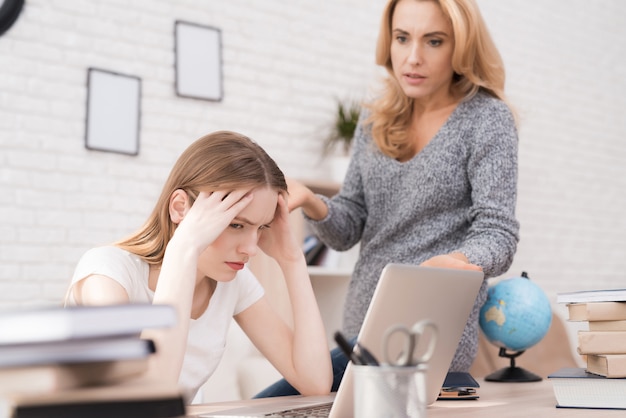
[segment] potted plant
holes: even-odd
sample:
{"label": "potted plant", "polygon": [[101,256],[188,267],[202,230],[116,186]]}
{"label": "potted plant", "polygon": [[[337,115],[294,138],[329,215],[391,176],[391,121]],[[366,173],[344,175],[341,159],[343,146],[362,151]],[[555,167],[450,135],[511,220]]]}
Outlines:
{"label": "potted plant", "polygon": [[[349,153],[357,124],[361,110],[360,102],[354,101],[349,101],[345,102],[338,99],[336,101],[337,105],[333,124],[328,134],[325,138],[322,152],[322,156],[326,157],[331,156],[331,173],[334,181],[341,182],[345,176],[349,162]],[[340,148],[340,153],[335,153],[336,148]]]}
{"label": "potted plant", "polygon": [[323,155],[327,156],[331,154],[337,146],[341,147],[342,153],[348,155],[361,110],[360,104],[357,101],[343,102],[337,98],[337,105],[334,123],[329,133],[326,137],[324,142]]}

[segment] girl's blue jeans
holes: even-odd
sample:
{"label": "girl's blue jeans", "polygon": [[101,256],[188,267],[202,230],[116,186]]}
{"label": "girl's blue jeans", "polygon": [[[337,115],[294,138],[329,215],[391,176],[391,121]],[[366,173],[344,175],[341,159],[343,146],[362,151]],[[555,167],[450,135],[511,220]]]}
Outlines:
{"label": "girl's blue jeans", "polygon": [[[333,382],[331,392],[336,392],[342,379],[349,360],[340,348],[335,348],[330,352],[333,371]],[[280,396],[297,395],[300,393],[294,388],[283,378],[257,394],[253,398],[263,398]],[[349,342],[352,347],[357,342],[355,337],[349,341]]]}

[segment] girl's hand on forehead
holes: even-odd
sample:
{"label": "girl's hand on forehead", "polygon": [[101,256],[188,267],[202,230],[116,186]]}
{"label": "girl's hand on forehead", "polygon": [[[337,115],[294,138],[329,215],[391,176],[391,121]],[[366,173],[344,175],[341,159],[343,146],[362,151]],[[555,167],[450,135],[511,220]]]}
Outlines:
{"label": "girl's hand on forehead", "polygon": [[280,193],[274,218],[268,229],[263,230],[258,243],[259,247],[266,254],[278,261],[283,260],[298,260],[302,255],[302,251],[290,229],[289,216],[289,212],[284,194]]}
{"label": "girl's hand on forehead", "polygon": [[241,189],[241,190],[206,192],[200,192],[197,198],[180,223],[176,231],[177,236],[182,235],[186,236],[188,240],[195,242],[196,247],[200,253],[209,245],[231,224],[233,220],[252,200],[252,194],[250,189]]}

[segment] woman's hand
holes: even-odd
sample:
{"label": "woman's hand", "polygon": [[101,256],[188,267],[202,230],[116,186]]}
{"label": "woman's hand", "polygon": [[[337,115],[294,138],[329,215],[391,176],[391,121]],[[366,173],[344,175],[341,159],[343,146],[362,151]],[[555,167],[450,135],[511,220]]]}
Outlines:
{"label": "woman's hand", "polygon": [[311,190],[299,181],[290,178],[286,178],[288,189],[289,196],[288,207],[290,212],[297,208],[304,206],[311,196],[313,194]]}
{"label": "woman's hand", "polygon": [[326,203],[317,196],[307,187],[303,184],[295,180],[286,177],[289,195],[289,211],[301,207],[305,214],[312,219],[317,220],[321,220],[327,216],[328,210]]}
{"label": "woman's hand", "polygon": [[449,254],[437,255],[427,260],[420,264],[421,266],[430,267],[444,268],[461,269],[467,270],[482,271],[481,267],[477,265],[471,264],[465,255],[461,253],[451,253]]}
{"label": "woman's hand", "polygon": [[291,232],[289,220],[289,213],[287,201],[281,192],[278,196],[277,206],[274,218],[270,226],[262,231],[258,243],[259,248],[266,254],[279,262],[282,260],[287,261],[296,261],[303,257],[302,249]]}
{"label": "woman's hand", "polygon": [[[176,213],[176,201],[180,196],[173,196],[169,211],[175,223],[179,219],[173,239],[182,240],[188,245],[192,245],[200,254],[208,246],[231,224],[233,220],[252,200],[252,193],[248,190],[236,190],[234,191],[216,191],[211,193],[200,192],[194,203],[189,208],[189,199],[186,200],[185,209],[180,213]],[[182,190],[178,190],[173,193],[187,193]]]}

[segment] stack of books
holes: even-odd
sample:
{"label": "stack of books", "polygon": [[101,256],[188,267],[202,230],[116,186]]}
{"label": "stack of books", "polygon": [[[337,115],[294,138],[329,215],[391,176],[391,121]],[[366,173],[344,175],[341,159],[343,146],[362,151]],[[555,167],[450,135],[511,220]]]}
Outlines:
{"label": "stack of books", "polygon": [[585,357],[586,368],[562,369],[548,376],[552,381],[559,406],[566,407],[601,408],[626,408],[626,336],[626,289],[612,289],[608,290],[596,290],[562,293],[557,294],[557,303],[566,304],[569,321],[584,322],[588,324],[588,329],[578,331],[577,340],[577,352]]}
{"label": "stack of books", "polygon": [[184,401],[177,387],[145,379],[149,360],[156,350],[154,343],[139,336],[144,329],[170,327],[176,324],[176,311],[172,306],[144,304],[124,304],[111,306],[51,307],[0,312],[0,417],[62,417],[135,416],[171,417],[184,415]]}
{"label": "stack of books", "polygon": [[578,331],[578,341],[577,350],[579,354],[586,356],[588,372],[611,378],[621,378],[626,377],[626,289],[614,289],[610,290],[599,290],[565,293],[557,294],[557,302],[566,304],[568,311],[568,321],[584,321],[588,323],[588,330]]}

